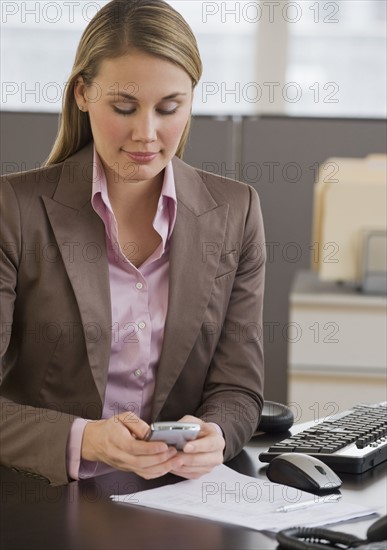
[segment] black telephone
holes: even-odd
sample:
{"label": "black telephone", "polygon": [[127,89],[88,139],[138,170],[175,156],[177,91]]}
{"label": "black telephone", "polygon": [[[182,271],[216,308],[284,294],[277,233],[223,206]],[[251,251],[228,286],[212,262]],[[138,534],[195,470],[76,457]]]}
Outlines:
{"label": "black telephone", "polygon": [[285,432],[293,425],[294,419],[294,415],[290,408],[285,405],[271,401],[264,401],[261,418],[257,428],[258,432],[274,433]]}
{"label": "black telephone", "polygon": [[341,532],[331,531],[327,529],[317,528],[306,528],[298,527],[282,530],[276,536],[279,543],[278,549],[281,550],[340,550],[354,549],[363,550],[381,550],[387,548],[387,516],[383,516],[371,525],[367,532],[367,539],[363,540],[353,535]]}

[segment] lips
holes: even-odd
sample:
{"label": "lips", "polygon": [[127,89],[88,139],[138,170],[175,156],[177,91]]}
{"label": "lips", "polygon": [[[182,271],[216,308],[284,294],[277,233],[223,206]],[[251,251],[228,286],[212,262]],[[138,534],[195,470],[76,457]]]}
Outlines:
{"label": "lips", "polygon": [[158,152],[130,152],[123,150],[124,153],[128,156],[134,160],[138,162],[147,162],[153,160],[158,154]]}

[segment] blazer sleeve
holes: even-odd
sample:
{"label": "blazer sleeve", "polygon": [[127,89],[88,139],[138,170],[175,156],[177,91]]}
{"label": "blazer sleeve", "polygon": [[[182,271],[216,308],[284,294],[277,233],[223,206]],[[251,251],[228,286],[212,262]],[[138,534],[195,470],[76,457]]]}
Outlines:
{"label": "blazer sleeve", "polygon": [[[74,417],[68,414],[41,408],[37,408],[21,403],[14,402],[8,391],[6,396],[0,386],[0,461],[3,465],[23,471],[34,473],[48,479],[54,485],[60,485],[68,482],[66,467],[66,448],[68,436]],[[22,227],[19,203],[12,187],[4,176],[0,181],[0,321],[1,386],[8,367],[5,357],[11,339],[14,307],[17,296],[18,272],[22,247]]]}
{"label": "blazer sleeve", "polygon": [[204,389],[202,404],[196,414],[204,420],[215,422],[222,428],[226,443],[224,454],[225,462],[235,456],[251,438],[257,427],[263,406],[264,363],[263,358],[263,332],[262,321],[266,254],[263,222],[258,195],[252,187],[248,186],[249,192],[249,205],[245,222],[243,242],[240,249],[239,260],[224,322],[208,373]]}

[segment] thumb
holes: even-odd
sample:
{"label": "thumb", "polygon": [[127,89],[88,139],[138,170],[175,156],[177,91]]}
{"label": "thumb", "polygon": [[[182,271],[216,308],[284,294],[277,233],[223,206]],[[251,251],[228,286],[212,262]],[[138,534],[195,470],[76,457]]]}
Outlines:
{"label": "thumb", "polygon": [[201,419],[191,415],[186,415],[179,419],[179,422],[189,422],[199,424],[201,427],[205,422]]}
{"label": "thumb", "polygon": [[120,414],[116,417],[120,423],[124,425],[128,430],[132,434],[138,439],[143,439],[147,433],[150,427],[146,422],[141,419],[131,411],[129,411]]}

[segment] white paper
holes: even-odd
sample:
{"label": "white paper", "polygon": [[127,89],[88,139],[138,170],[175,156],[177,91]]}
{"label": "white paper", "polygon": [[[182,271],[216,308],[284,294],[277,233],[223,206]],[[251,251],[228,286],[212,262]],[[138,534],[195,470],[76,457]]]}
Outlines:
{"label": "white paper", "polygon": [[[243,526],[261,531],[277,532],[282,529],[295,526],[320,526],[348,520],[373,514],[375,510],[346,502],[345,495],[340,501],[332,501],[330,495],[319,497],[293,488],[240,474],[221,464],[211,472],[197,480],[186,480],[178,483],[127,495],[111,495],[112,501],[146,507]],[[276,512],[277,508],[295,503],[314,501],[306,508],[285,512]]]}

